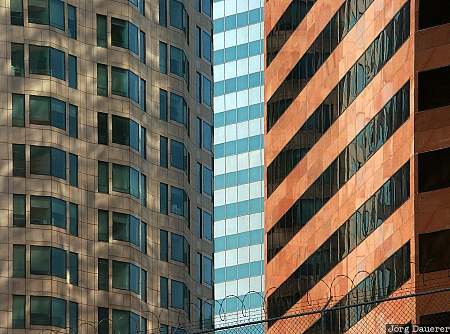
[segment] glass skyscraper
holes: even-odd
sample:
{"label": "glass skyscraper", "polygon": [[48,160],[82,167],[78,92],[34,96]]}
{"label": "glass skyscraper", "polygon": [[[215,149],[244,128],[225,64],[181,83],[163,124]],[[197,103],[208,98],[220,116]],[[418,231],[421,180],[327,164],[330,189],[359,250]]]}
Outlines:
{"label": "glass skyscraper", "polygon": [[263,145],[264,124],[263,117],[264,78],[263,41],[264,37],[263,12],[264,0],[214,0],[213,6],[214,48],[214,102],[215,186],[214,196],[215,284],[215,316],[216,326],[247,316],[254,318],[260,317],[263,300],[264,284],[263,269],[264,265],[263,248],[263,200],[264,196]]}

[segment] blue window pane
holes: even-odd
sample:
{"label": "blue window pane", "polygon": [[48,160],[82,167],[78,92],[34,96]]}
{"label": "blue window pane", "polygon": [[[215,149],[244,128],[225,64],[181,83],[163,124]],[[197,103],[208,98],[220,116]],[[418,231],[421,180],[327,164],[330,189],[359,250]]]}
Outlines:
{"label": "blue window pane", "polygon": [[128,71],[129,77],[129,95],[130,99],[137,103],[139,103],[139,78],[137,75],[130,71]]}
{"label": "blue window pane", "polygon": [[134,24],[130,23],[128,23],[128,32],[129,36],[128,37],[129,43],[129,47],[130,51],[131,51],[137,55],[139,54],[139,41],[138,43],[139,29]]}
{"label": "blue window pane", "polygon": [[65,23],[64,6],[64,2],[59,0],[50,0],[50,25],[59,29],[64,30],[65,30]]}
{"label": "blue window pane", "polygon": [[51,98],[51,111],[52,125],[58,128],[65,130],[66,128],[66,106],[65,102],[55,99]]}
{"label": "blue window pane", "polygon": [[65,80],[65,56],[64,52],[51,48],[50,51],[51,74],[54,77],[63,80]]}

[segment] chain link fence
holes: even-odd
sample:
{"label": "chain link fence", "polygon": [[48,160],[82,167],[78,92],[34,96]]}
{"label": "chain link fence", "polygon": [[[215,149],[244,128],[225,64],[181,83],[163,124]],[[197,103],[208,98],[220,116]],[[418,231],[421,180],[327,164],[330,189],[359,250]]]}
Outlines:
{"label": "chain link fence", "polygon": [[235,319],[228,319],[228,325],[218,326],[213,330],[186,330],[186,333],[203,334],[209,333],[222,334],[302,333],[309,334],[335,334],[339,333],[364,334],[431,332],[423,330],[426,326],[432,332],[450,332],[450,273],[446,273],[445,277],[435,279],[411,281],[392,293],[386,298],[372,298],[364,298],[364,296],[345,296],[347,303],[342,304],[343,296],[331,297],[327,300],[309,301],[299,310],[292,310],[282,317],[276,318],[266,318],[262,313],[260,319],[252,321],[252,315],[244,312],[235,315]]}

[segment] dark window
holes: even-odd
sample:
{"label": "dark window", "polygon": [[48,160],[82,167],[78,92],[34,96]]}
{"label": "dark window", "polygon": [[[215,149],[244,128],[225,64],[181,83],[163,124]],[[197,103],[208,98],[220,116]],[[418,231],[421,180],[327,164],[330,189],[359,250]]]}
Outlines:
{"label": "dark window", "polygon": [[97,64],[97,95],[104,96],[108,96],[108,69],[107,65],[101,64]]}
{"label": "dark window", "polygon": [[447,326],[450,322],[450,312],[443,312],[439,313],[429,314],[421,316],[420,317],[420,324],[423,325],[443,326]]}
{"label": "dark window", "polygon": [[17,295],[13,295],[12,312],[12,328],[17,329],[24,329],[25,327],[25,312],[26,296]]}
{"label": "dark window", "polygon": [[139,41],[139,50],[140,60],[144,65],[146,62],[146,36],[145,32],[141,31],[140,30]]}
{"label": "dark window", "polygon": [[68,17],[68,35],[70,38],[77,39],[77,8],[69,4],[67,5]]}
{"label": "dark window", "polygon": [[29,45],[29,64],[30,74],[35,74],[46,75],[54,77],[58,79],[65,80],[65,52],[52,48],[43,46]]}
{"label": "dark window", "polygon": [[23,44],[11,43],[11,60],[12,72],[14,76],[23,77],[25,73],[24,56],[24,46]]}
{"label": "dark window", "polygon": [[139,31],[138,27],[131,23],[126,21],[115,18],[111,18],[111,45],[123,48],[128,49],[138,56],[139,52],[139,45],[138,41],[139,37]]}
{"label": "dark window", "polygon": [[184,79],[188,86],[189,86],[189,62],[185,53],[183,50],[173,46],[170,46],[170,73],[171,73]]}
{"label": "dark window", "polygon": [[187,196],[184,190],[183,189],[172,186],[170,188],[170,212],[176,215],[180,216],[185,217],[187,213]]}
{"label": "dark window", "polygon": [[184,283],[175,280],[171,280],[171,304],[170,306],[174,308],[183,310],[187,312],[188,312],[190,304],[190,294],[188,289]]}
{"label": "dark window", "polygon": [[109,215],[108,211],[98,209],[98,241],[110,242],[109,241]]}
{"label": "dark window", "polygon": [[420,0],[419,5],[419,29],[424,29],[448,23],[450,23],[450,2],[446,0],[436,0],[430,1],[424,0]]}
{"label": "dark window", "polygon": [[140,143],[140,130],[139,124],[134,121],[127,118],[112,115],[112,142],[117,144],[126,145],[138,151],[141,149],[139,147]]}
{"label": "dark window", "polygon": [[69,272],[70,284],[77,285],[78,285],[78,254],[71,252],[69,252]]}
{"label": "dark window", "polygon": [[171,166],[181,170],[187,171],[187,151],[183,143],[179,142],[175,140],[171,139],[170,142],[170,158]]}
{"label": "dark window", "polygon": [[168,62],[167,55],[167,44],[163,42],[160,41],[159,44],[159,69],[161,73],[166,74],[168,73],[167,68],[167,60]]}
{"label": "dark window", "polygon": [[162,26],[167,26],[167,0],[159,0],[159,24]]}
{"label": "dark window", "polygon": [[447,167],[450,162],[450,148],[443,149],[419,154],[418,158],[419,176],[419,192],[425,192],[450,187],[450,171]]}
{"label": "dark window", "polygon": [[213,222],[212,215],[209,213],[205,211],[203,211],[202,224],[202,235],[204,239],[211,241],[213,240]]}
{"label": "dark window", "polygon": [[163,214],[167,215],[168,213],[168,185],[163,183],[160,183],[160,213]]}
{"label": "dark window", "polygon": [[109,140],[108,139],[108,133],[109,135],[108,126],[108,114],[104,113],[97,113],[97,125],[98,139],[98,143],[101,144],[108,145]]}
{"label": "dark window", "polygon": [[70,220],[69,229],[69,233],[74,236],[78,236],[78,205],[77,205],[73,203],[69,203],[69,216]]}
{"label": "dark window", "polygon": [[185,238],[181,235],[175,234],[176,233],[171,233],[171,260],[183,263],[187,266],[189,266],[190,251],[190,247]]}
{"label": "dark window", "polygon": [[168,290],[168,279],[164,277],[160,277],[160,306],[163,308],[168,308],[169,293]]}
{"label": "dark window", "polygon": [[22,278],[26,277],[26,246],[24,245],[13,245],[13,275],[11,276],[18,278]]}
{"label": "dark window", "polygon": [[66,154],[64,151],[54,148],[38,146],[30,146],[30,173],[40,175],[48,175],[63,179],[66,179]]}
{"label": "dark window", "polygon": [[38,296],[30,296],[30,324],[32,325],[53,326],[62,328],[66,328],[66,301],[58,298]]}
{"label": "dark window", "polygon": [[66,212],[66,202],[62,200],[56,198],[44,196],[30,196],[30,224],[43,225],[50,225],[58,227],[65,229],[67,217]]}
{"label": "dark window", "polygon": [[70,104],[69,105],[69,136],[73,138],[78,138],[78,107],[74,105]]}
{"label": "dark window", "polygon": [[100,290],[109,291],[109,263],[107,259],[103,259],[99,258],[98,261],[98,289]]}
{"label": "dark window", "polygon": [[213,130],[211,125],[205,122],[203,122],[202,140],[203,144],[203,148],[209,151],[210,152],[212,152],[213,146]]}
{"label": "dark window", "polygon": [[450,241],[450,229],[423,234],[419,234],[419,263],[420,273],[427,273],[437,271],[450,269],[450,249],[448,245]]}
{"label": "dark window", "polygon": [[12,144],[13,166],[13,176],[24,177],[25,177],[26,173],[25,149],[25,145],[19,144]]}
{"label": "dark window", "polygon": [[97,20],[97,30],[96,28],[97,36],[97,46],[106,48],[107,46],[107,16],[97,14],[96,18]]}
{"label": "dark window", "polygon": [[98,161],[98,192],[103,193],[109,193],[109,164],[106,162]]}
{"label": "dark window", "polygon": [[185,125],[186,127],[188,123],[187,118],[188,120],[188,113],[187,104],[185,100],[182,96],[179,95],[174,93],[170,93],[170,120],[172,120],[176,122]]}
{"label": "dark window", "polygon": [[42,0],[29,0],[28,5],[28,19],[30,23],[34,23],[48,25],[59,29],[65,31],[65,9],[64,2],[60,0],[52,0],[48,1]]}
{"label": "dark window", "polygon": [[418,96],[419,111],[446,106],[450,105],[450,66],[448,66],[430,70],[429,71],[419,72],[418,76],[419,82],[419,98]]}
{"label": "dark window", "polygon": [[160,120],[167,121],[168,119],[168,96],[167,91],[160,89],[159,102],[160,100]]}
{"label": "dark window", "polygon": [[97,314],[97,318],[98,334],[109,334],[109,310],[108,308],[98,307]]}
{"label": "dark window", "polygon": [[125,214],[116,212],[113,212],[112,221],[113,221],[112,232],[113,239],[123,241],[129,242],[140,248],[141,248],[141,232],[142,230],[141,225],[146,223],[142,222],[137,218],[132,215]]}
{"label": "dark window", "polygon": [[209,196],[212,197],[213,193],[213,171],[205,166],[203,166],[202,171],[202,187],[203,193],[204,193]]}
{"label": "dark window", "polygon": [[70,153],[69,156],[69,185],[77,187],[78,185],[78,156]]}
{"label": "dark window", "polygon": [[139,85],[140,81],[138,76],[132,72],[127,70],[112,66],[111,71],[111,85],[111,93],[115,95],[126,97],[130,98],[133,102],[139,103],[140,86]]}
{"label": "dark window", "polygon": [[[319,69],[340,42],[373,1],[366,1],[366,5],[358,9],[360,13],[356,13],[356,0],[346,0],[337,13],[312,44],[310,48],[294,67],[283,82],[277,89],[267,103],[267,130],[269,131],[288,108]],[[365,86],[369,83],[375,74],[379,72],[383,66],[392,56],[409,36],[409,1],[375,40],[362,56],[365,60],[374,60],[366,64],[366,70],[369,74],[365,81]],[[357,63],[352,68],[342,79],[332,93],[340,97],[339,101],[340,113],[344,111],[357,95],[355,89],[359,92],[366,86],[357,88]],[[267,63],[269,64],[284,43],[284,38],[280,44],[280,34],[284,36],[283,31],[278,31],[278,26],[289,11],[288,9],[267,38]],[[385,51],[384,55],[380,48],[386,40],[395,38],[398,43]],[[299,0],[291,3],[295,10],[304,0]],[[403,29],[391,29],[395,26],[403,26]],[[325,42],[331,37],[331,45]],[[284,30],[283,24],[279,29]],[[290,15],[285,18],[290,20]],[[292,27],[289,23],[286,27]],[[304,16],[300,12],[300,17]]]}
{"label": "dark window", "polygon": [[14,194],[13,197],[13,226],[16,227],[25,227],[26,225],[26,199],[25,195],[19,194]]}
{"label": "dark window", "polygon": [[72,334],[78,334],[78,304],[74,302],[69,302],[69,333]]}
{"label": "dark window", "polygon": [[70,88],[78,89],[77,88],[77,58],[74,56],[69,54],[68,57],[68,84]]}
{"label": "dark window", "polygon": [[16,25],[23,26],[24,21],[23,16],[24,18],[23,11],[23,0],[10,0],[10,11],[11,25]]}
{"label": "dark window", "polygon": [[30,246],[30,273],[33,275],[42,275],[55,276],[60,278],[65,279],[67,275],[66,254],[64,250],[58,248],[50,247],[34,246]]}
{"label": "dark window", "polygon": [[139,173],[136,169],[130,167],[117,164],[113,164],[112,173],[112,179],[113,191],[129,194],[136,198],[140,198],[145,199],[145,182],[140,182],[144,180],[140,178],[145,175]]}
{"label": "dark window", "polygon": [[202,282],[209,286],[212,286],[213,282],[213,262],[211,258],[204,256],[203,257],[203,262],[202,260],[203,265],[202,272]]}
{"label": "dark window", "polygon": [[128,2],[132,4],[135,8],[136,7],[141,15],[145,16],[145,0],[128,0]]}
{"label": "dark window", "polygon": [[24,127],[25,125],[25,96],[21,94],[12,94],[12,126],[15,127]]}
{"label": "dark window", "polygon": [[166,137],[160,136],[160,166],[166,168],[168,167],[168,140]]}
{"label": "dark window", "polygon": [[168,232],[163,230],[160,230],[160,260],[167,262],[168,260]]}
{"label": "dark window", "polygon": [[63,130],[66,130],[66,103],[60,100],[53,98],[45,96],[29,96],[29,107],[30,123],[33,124],[46,125],[50,125]]}
{"label": "dark window", "polygon": [[188,39],[189,29],[189,16],[185,8],[183,3],[177,0],[169,0],[170,2],[170,24],[171,26],[181,30],[185,33],[185,34]]}

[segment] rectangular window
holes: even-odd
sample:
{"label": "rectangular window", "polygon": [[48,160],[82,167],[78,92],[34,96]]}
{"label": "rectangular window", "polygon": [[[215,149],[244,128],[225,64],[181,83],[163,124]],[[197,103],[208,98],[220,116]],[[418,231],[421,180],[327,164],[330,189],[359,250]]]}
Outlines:
{"label": "rectangular window", "polygon": [[97,29],[96,28],[97,35],[97,46],[105,48],[107,47],[107,16],[97,14],[96,18],[97,22],[96,21]]}
{"label": "rectangular window", "polygon": [[181,30],[187,35],[188,35],[189,29],[189,16],[185,8],[183,3],[177,0],[170,0],[170,24],[171,26]]}
{"label": "rectangular window", "polygon": [[420,0],[419,5],[419,29],[424,29],[448,23],[450,23],[450,3],[446,0],[433,0],[435,1]]}
{"label": "rectangular window", "polygon": [[189,291],[184,283],[175,280],[171,280],[171,307],[183,310],[188,311],[189,305]]}
{"label": "rectangular window", "polygon": [[213,135],[213,131],[212,126],[205,122],[203,122],[202,141],[203,139],[203,148],[209,151],[210,152],[212,152]]}
{"label": "rectangular window", "polygon": [[160,120],[167,121],[168,119],[168,94],[166,90],[160,89],[159,101],[160,103]]}
{"label": "rectangular window", "polygon": [[77,12],[76,7],[73,6],[69,4],[67,4],[68,18],[68,36],[73,39],[77,39]]}
{"label": "rectangular window", "polygon": [[185,238],[181,235],[175,234],[176,233],[171,233],[171,260],[183,263],[188,266],[189,266],[190,251],[190,247]]}
{"label": "rectangular window", "polygon": [[160,306],[167,309],[168,307],[169,294],[168,289],[168,279],[164,277],[160,277]]}
{"label": "rectangular window", "polygon": [[52,247],[32,246],[30,248],[30,273],[33,275],[44,275],[53,276],[65,279],[67,275],[66,256],[66,252],[61,249]]}
{"label": "rectangular window", "polygon": [[160,183],[160,213],[166,215],[168,214],[168,185],[164,183]]}
{"label": "rectangular window", "polygon": [[108,139],[108,132],[109,134],[108,127],[108,114],[104,113],[97,113],[97,125],[98,143],[101,144],[108,145],[109,140]]}
{"label": "rectangular window", "polygon": [[167,44],[163,42],[160,41],[159,44],[159,68],[161,73],[166,74],[167,74]]}
{"label": "rectangular window", "polygon": [[23,77],[25,72],[24,57],[24,46],[23,44],[11,43],[11,63],[12,71],[13,75],[19,77]]}
{"label": "rectangular window", "polygon": [[213,260],[205,256],[203,256],[203,265],[202,278],[202,282],[209,286],[212,286],[213,282],[212,280],[213,274]]}
{"label": "rectangular window", "polygon": [[450,65],[445,67],[443,67],[421,72],[419,72],[418,77],[419,82],[418,87],[419,93],[418,98],[419,102],[418,103],[419,111],[441,107],[448,106],[450,105],[450,94],[448,93],[450,90]]}
{"label": "rectangular window", "polygon": [[203,75],[201,75],[202,81],[201,86],[202,92],[201,90],[202,103],[210,107],[212,106],[212,85],[210,80]]}
{"label": "rectangular window", "polygon": [[71,252],[69,252],[69,278],[70,284],[77,285],[78,285],[78,254]]}
{"label": "rectangular window", "polygon": [[167,0],[159,0],[159,24],[162,26],[167,26]]}
{"label": "rectangular window", "polygon": [[60,0],[43,1],[41,0],[29,0],[28,8],[28,12],[29,22],[39,24],[49,25],[64,31],[65,29],[65,11],[64,2]]}
{"label": "rectangular window", "polygon": [[146,129],[143,127],[141,127],[140,134],[140,151],[141,157],[145,159],[147,158],[146,149]]}
{"label": "rectangular window", "polygon": [[442,149],[419,154],[418,158],[419,184],[419,192],[424,192],[436,190],[450,187],[450,171],[447,167],[450,163],[450,148]]}
{"label": "rectangular window", "polygon": [[18,278],[22,278],[26,277],[26,246],[24,245],[13,245],[13,277]]}
{"label": "rectangular window", "polygon": [[142,253],[147,254],[147,225],[146,223],[141,221],[140,227],[141,225],[140,243],[140,249]]}
{"label": "rectangular window", "polygon": [[21,94],[12,94],[12,126],[15,127],[24,127],[25,125],[25,96]]}
{"label": "rectangular window", "polygon": [[25,227],[26,225],[26,199],[25,195],[19,194],[14,194],[13,197],[13,226],[16,227]]}
{"label": "rectangular window", "polygon": [[40,175],[48,175],[56,177],[63,179],[66,179],[66,153],[63,151],[55,148],[36,146],[30,146],[30,173]]}
{"label": "rectangular window", "polygon": [[74,105],[70,104],[69,105],[69,136],[73,138],[78,138],[78,107]]}
{"label": "rectangular window", "polygon": [[170,119],[178,123],[182,124],[186,126],[188,117],[187,116],[187,105],[185,99],[181,96],[177,94],[173,93],[170,93]]}
{"label": "rectangular window", "polygon": [[212,170],[204,166],[203,165],[202,172],[203,170],[202,177],[203,192],[209,196],[212,197],[213,191],[213,174]]}
{"label": "rectangular window", "polygon": [[78,304],[70,301],[69,304],[69,333],[72,334],[78,334]]}
{"label": "rectangular window", "polygon": [[59,50],[53,48],[41,46],[31,45],[29,47],[29,56],[30,74],[48,75],[54,77],[58,79],[65,80],[65,53]]}
{"label": "rectangular window", "polygon": [[78,216],[79,218],[78,211],[78,205],[73,203],[69,203],[69,217],[70,221],[69,226],[69,231],[70,235],[77,236],[78,236]]}
{"label": "rectangular window", "polygon": [[18,295],[13,295],[12,314],[12,328],[17,329],[24,329],[25,327],[25,310],[26,296]]}
{"label": "rectangular window", "polygon": [[78,185],[78,156],[70,153],[69,156],[69,185],[77,187]]}
{"label": "rectangular window", "polygon": [[180,77],[184,79],[189,86],[189,63],[185,54],[183,50],[179,48],[172,46],[170,46],[170,73],[171,73]]}
{"label": "rectangular window", "polygon": [[202,54],[203,58],[209,62],[211,62],[212,50],[212,40],[211,35],[206,32],[207,31],[202,31],[201,41],[202,47]]}
{"label": "rectangular window", "polygon": [[112,66],[111,70],[112,84],[111,93],[119,96],[126,97],[130,98],[133,102],[139,103],[140,84],[139,77],[131,71]]}
{"label": "rectangular window", "polygon": [[186,172],[187,170],[187,151],[183,143],[179,142],[175,140],[171,139],[170,142],[170,162],[172,167],[182,170]]}
{"label": "rectangular window", "polygon": [[130,270],[130,264],[125,262],[117,261],[112,261],[112,287],[116,289],[129,290],[130,290],[130,275],[131,277]]}
{"label": "rectangular window", "polygon": [[98,213],[98,241],[109,242],[109,212],[105,210],[100,210],[99,208]]}
{"label": "rectangular window", "polygon": [[78,89],[77,88],[77,57],[74,56],[69,54],[68,57],[68,84],[70,88]]}
{"label": "rectangular window", "polygon": [[195,279],[197,282],[201,284],[202,280],[202,270],[203,266],[202,261],[202,254],[200,253],[196,253],[195,260]]}
{"label": "rectangular window", "polygon": [[108,162],[106,162],[98,161],[98,192],[103,193],[109,193],[109,166]]}
{"label": "rectangular window", "polygon": [[160,166],[166,168],[168,167],[168,138],[164,137],[165,136],[160,136]]}
{"label": "rectangular window", "polygon": [[97,95],[102,96],[108,96],[108,69],[107,65],[101,64],[97,64]]}
{"label": "rectangular window", "polygon": [[205,211],[203,211],[203,221],[202,219],[203,225],[203,238],[209,241],[212,241],[213,239],[213,222],[212,215]]}
{"label": "rectangular window", "polygon": [[187,212],[187,197],[185,192],[183,189],[172,186],[171,185],[170,192],[170,209],[171,213],[172,213],[179,216],[185,217]]}
{"label": "rectangular window", "polygon": [[13,166],[13,176],[21,177],[25,177],[26,173],[25,149],[25,145],[21,144],[12,144]]}
{"label": "rectangular window", "polygon": [[146,36],[145,32],[141,31],[140,32],[139,41],[140,45],[139,50],[140,59],[141,63],[146,64]]}
{"label": "rectangular window", "polygon": [[167,262],[168,260],[168,232],[164,230],[160,230],[160,260],[163,261]]}
{"label": "rectangular window", "polygon": [[63,130],[66,130],[66,103],[60,100],[53,98],[45,96],[29,96],[29,108],[30,122],[31,124],[46,125],[50,125]]}
{"label": "rectangular window", "polygon": [[109,310],[108,308],[98,307],[97,312],[97,318],[98,334],[109,334]]}
{"label": "rectangular window", "polygon": [[107,259],[103,259],[99,258],[98,261],[98,289],[100,290],[109,291],[109,263]]}
{"label": "rectangular window", "polygon": [[146,112],[146,82],[145,80],[141,78],[139,82],[140,82],[139,89],[139,106],[142,111]]}
{"label": "rectangular window", "polygon": [[10,0],[10,11],[11,25],[15,25],[22,26],[24,25],[23,2],[23,0]]}
{"label": "rectangular window", "polygon": [[202,119],[198,117],[196,117],[196,144],[200,149],[202,146]]}
{"label": "rectangular window", "polygon": [[423,234],[419,234],[419,266],[421,274],[437,271],[446,270],[450,269],[450,248],[448,247],[450,240],[450,229]]}
{"label": "rectangular window", "polygon": [[195,185],[196,189],[197,192],[201,194],[202,192],[203,187],[202,176],[202,164],[201,164],[197,162],[196,165],[195,175],[196,179]]}

